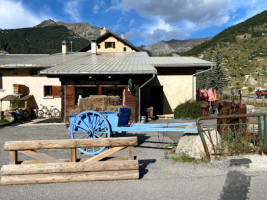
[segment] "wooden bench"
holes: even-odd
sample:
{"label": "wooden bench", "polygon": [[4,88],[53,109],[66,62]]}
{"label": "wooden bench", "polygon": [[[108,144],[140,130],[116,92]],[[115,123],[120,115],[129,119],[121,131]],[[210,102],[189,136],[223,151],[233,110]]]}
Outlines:
{"label": "wooden bench", "polygon": [[[60,140],[46,140],[24,141],[14,141],[6,142],[3,149],[10,152],[10,161],[9,165],[2,165],[1,172],[2,176],[1,181],[1,185],[16,184],[47,183],[72,182],[98,180],[114,180],[135,179],[139,179],[139,167],[138,160],[134,160],[134,148],[137,144],[137,137],[125,137],[121,138],[112,138],[90,139],[72,140],[74,139]],[[76,148],[86,148],[89,147],[112,147],[93,157],[84,159],[77,159]],[[35,151],[42,149],[70,149],[70,159],[57,159],[49,155]],[[128,147],[128,156],[121,159],[117,159],[102,161],[101,160],[126,147]],[[36,159],[37,160],[18,162],[18,152]]]}

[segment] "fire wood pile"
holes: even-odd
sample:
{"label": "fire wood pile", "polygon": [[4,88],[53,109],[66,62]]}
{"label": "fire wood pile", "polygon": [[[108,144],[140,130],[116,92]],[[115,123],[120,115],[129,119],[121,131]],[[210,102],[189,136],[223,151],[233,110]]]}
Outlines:
{"label": "fire wood pile", "polygon": [[80,113],[84,111],[90,110],[97,111],[117,111],[119,107],[122,107],[122,103],[120,98],[119,96],[115,96],[97,95],[91,95],[91,96],[84,98],[80,99],[78,107],[71,112],[74,113]]}

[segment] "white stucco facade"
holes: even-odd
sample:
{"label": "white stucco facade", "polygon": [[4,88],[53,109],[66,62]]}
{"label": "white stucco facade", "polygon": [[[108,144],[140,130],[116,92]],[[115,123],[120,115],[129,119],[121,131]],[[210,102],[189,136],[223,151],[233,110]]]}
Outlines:
{"label": "white stucco facade", "polygon": [[[13,95],[14,93],[13,84],[25,85],[29,90],[29,94],[34,96],[35,104],[36,105],[31,105],[33,109],[41,108],[40,104],[47,106],[49,109],[51,105],[52,106],[57,108],[61,111],[61,98],[59,97],[55,98],[51,96],[44,96],[44,86],[60,86],[61,84],[59,80],[59,78],[48,78],[45,76],[30,75],[30,69],[27,69],[23,68],[25,69],[5,70],[1,71],[2,75],[2,89],[0,89],[0,98],[2,98],[8,95]],[[4,101],[2,103],[2,110],[8,110],[10,106],[10,102]]]}

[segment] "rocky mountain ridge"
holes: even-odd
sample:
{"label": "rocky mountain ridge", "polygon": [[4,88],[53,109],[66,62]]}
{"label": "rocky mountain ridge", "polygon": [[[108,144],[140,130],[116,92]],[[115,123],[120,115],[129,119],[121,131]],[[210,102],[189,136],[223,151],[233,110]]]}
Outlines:
{"label": "rocky mountain ridge", "polygon": [[87,23],[81,22],[83,23],[68,23],[60,21],[56,22],[50,19],[49,19],[42,22],[38,25],[35,27],[57,26],[55,25],[64,26],[78,35],[82,38],[89,40],[94,40],[98,37],[100,36],[100,28],[96,26],[93,26]]}
{"label": "rocky mountain ridge", "polygon": [[163,54],[176,53],[181,54],[188,51],[194,47],[202,43],[211,39],[213,38],[211,37],[206,37],[208,38],[203,38],[184,40],[175,40],[175,39],[167,41],[162,41],[158,43],[151,45],[143,47],[143,49],[148,51],[151,52],[152,55],[158,55]]}

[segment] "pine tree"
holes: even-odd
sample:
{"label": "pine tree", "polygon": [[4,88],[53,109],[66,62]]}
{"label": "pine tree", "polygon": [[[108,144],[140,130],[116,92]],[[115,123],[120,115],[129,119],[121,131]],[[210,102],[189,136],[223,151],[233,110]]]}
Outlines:
{"label": "pine tree", "polygon": [[224,68],[222,65],[222,58],[219,52],[216,52],[214,56],[216,58],[212,59],[212,54],[211,52],[209,58],[205,58],[210,60],[213,61],[213,59],[216,64],[214,68],[210,71],[199,75],[198,79],[200,88],[202,89],[206,89],[213,88],[211,89],[216,90],[217,93],[222,94],[223,88],[227,86],[229,82],[229,80],[226,75],[225,72]]}

